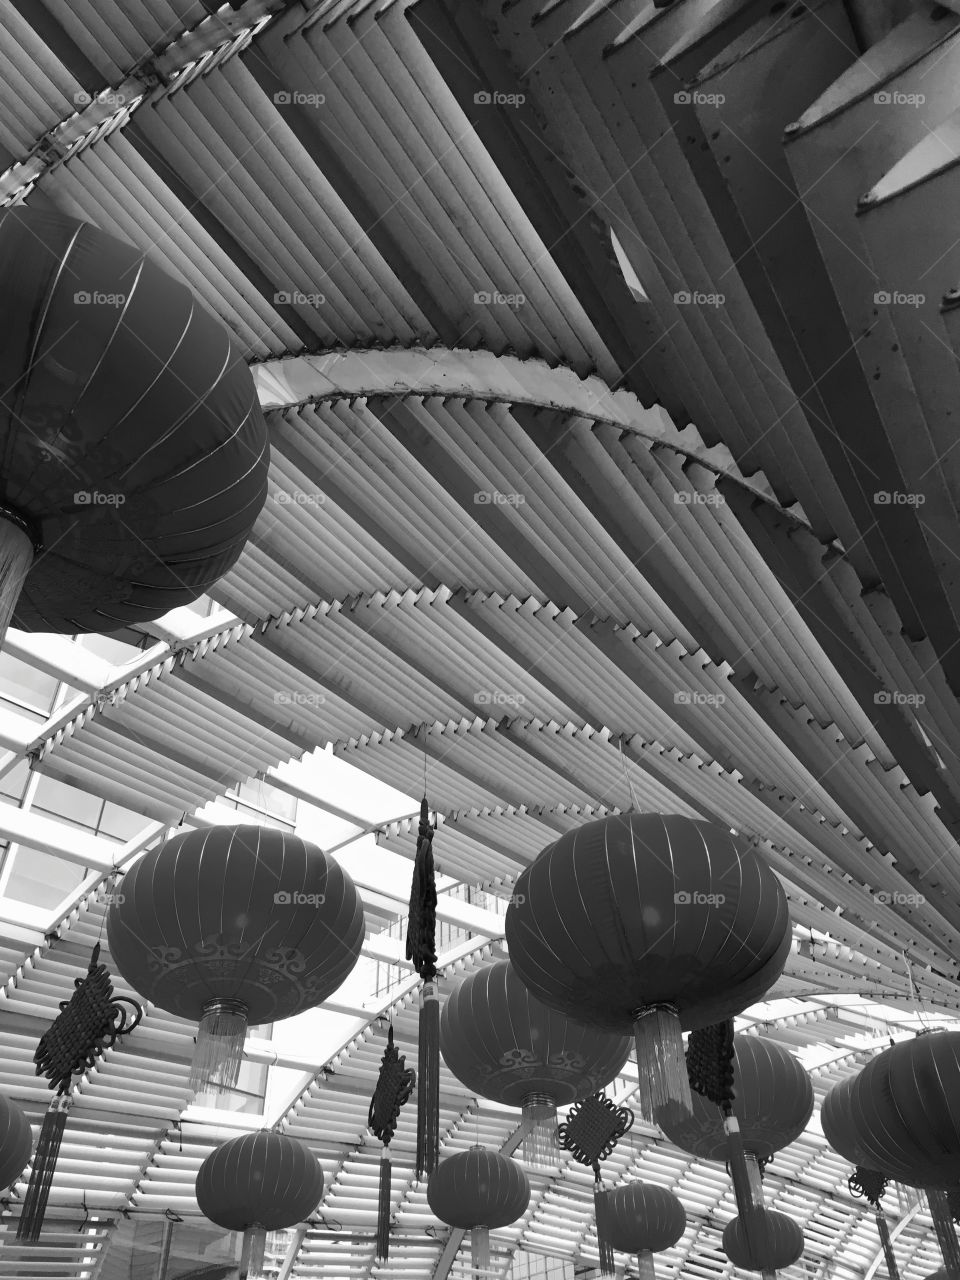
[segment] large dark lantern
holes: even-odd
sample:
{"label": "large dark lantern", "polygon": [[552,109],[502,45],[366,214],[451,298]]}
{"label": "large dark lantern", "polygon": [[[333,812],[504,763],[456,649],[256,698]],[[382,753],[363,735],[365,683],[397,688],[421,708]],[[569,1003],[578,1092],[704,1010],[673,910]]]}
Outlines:
{"label": "large dark lantern", "polygon": [[530,1197],[530,1184],[523,1169],[507,1157],[475,1145],[468,1150],[441,1160],[429,1178],[427,1197],[432,1212],[443,1222],[455,1228],[472,1231],[471,1248],[474,1274],[481,1276],[489,1270],[489,1230],[506,1226],[514,1222],[526,1212]]}
{"label": "large dark lantern", "polygon": [[507,960],[488,965],[469,976],[448,998],[441,1017],[440,1046],[446,1065],[461,1082],[480,1096],[522,1109],[531,1131],[524,1141],[523,1158],[534,1163],[556,1163],[558,1158],[556,1109],[592,1094],[618,1076],[629,1056],[632,1044],[629,1036],[588,1028],[545,1006],[524,987]]}
{"label": "large dark lantern", "polygon": [[680,816],[627,813],[591,822],[559,837],[520,876],[504,923],[511,961],[520,979],[539,1000],[573,1018],[606,1031],[635,1035],[639,1068],[641,1113],[652,1122],[671,1113],[690,1114],[691,1102],[680,1031],[720,1022],[759,1000],[780,976],[791,945],[790,923],[785,894],[776,876],[745,842],[717,825]]}
{"label": "large dark lantern", "polygon": [[205,593],[236,562],[266,498],[269,451],[266,427],[248,367],[226,329],[187,289],[134,248],[91,225],[67,216],[16,206],[0,215],[0,285],[4,314],[4,340],[0,347],[0,642],[8,623],[32,632],[108,632],[156,617]]}
{"label": "large dark lantern", "polygon": [[670,1248],[678,1242],[685,1232],[687,1222],[685,1210],[679,1198],[667,1189],[654,1184],[631,1182],[606,1193],[606,1226],[607,1238],[614,1249],[637,1254],[640,1280],[655,1280],[654,1254]]}
{"label": "large dark lantern", "polygon": [[722,1241],[724,1251],[736,1268],[771,1273],[793,1265],[802,1257],[804,1245],[803,1231],[794,1220],[781,1213],[770,1210],[760,1210],[747,1226],[742,1216],[732,1219],[724,1229]]}
{"label": "large dark lantern", "polygon": [[364,935],[363,904],[350,877],[318,848],[289,833],[255,826],[205,828],[178,834],[140,859],[126,875],[107,916],[108,945],[116,966],[130,985],[164,1010],[200,1024],[192,1081],[194,1089],[228,1090],[236,1084],[247,1026],[282,1020],[319,1005],[341,985],[356,964]]}

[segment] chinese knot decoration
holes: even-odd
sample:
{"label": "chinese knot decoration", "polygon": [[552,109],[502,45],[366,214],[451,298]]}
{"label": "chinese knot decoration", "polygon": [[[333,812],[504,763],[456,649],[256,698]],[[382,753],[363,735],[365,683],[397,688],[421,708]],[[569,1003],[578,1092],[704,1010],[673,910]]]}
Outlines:
{"label": "chinese knot decoration", "polygon": [[370,1103],[368,1121],[370,1129],[383,1145],[380,1166],[379,1199],[377,1235],[377,1258],[387,1258],[389,1253],[389,1230],[392,1176],[389,1155],[389,1145],[395,1133],[401,1109],[410,1098],[416,1083],[416,1071],[405,1067],[405,1057],[399,1054],[395,1046],[393,1027],[391,1023],[376,1087]]}

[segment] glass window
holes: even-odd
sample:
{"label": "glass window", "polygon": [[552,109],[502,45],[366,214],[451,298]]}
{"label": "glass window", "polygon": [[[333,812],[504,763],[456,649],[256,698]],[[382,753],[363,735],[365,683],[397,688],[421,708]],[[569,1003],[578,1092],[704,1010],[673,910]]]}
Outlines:
{"label": "glass window", "polygon": [[20,845],[15,852],[13,870],[7,885],[6,893],[8,897],[41,908],[55,908],[66,895],[79,886],[85,874],[84,869],[25,845]]}
{"label": "glass window", "polygon": [[19,705],[29,707],[47,714],[51,708],[59,682],[57,678],[39,671],[13,656],[5,653],[0,653],[0,695]]}
{"label": "glass window", "polygon": [[30,774],[30,766],[28,761],[20,760],[7,774],[0,778],[0,796],[15,803],[19,804],[22,799],[28,783]]}
{"label": "glass window", "polygon": [[98,656],[114,665],[123,665],[135,657],[140,651],[138,646],[113,637],[93,634],[78,636],[78,643]]}
{"label": "glass window", "polygon": [[142,832],[150,821],[142,815],[134,813],[108,800],[104,805],[99,826],[99,833],[126,842]]}
{"label": "glass window", "polygon": [[96,832],[104,802],[102,799],[49,776],[40,775],[31,807]]}

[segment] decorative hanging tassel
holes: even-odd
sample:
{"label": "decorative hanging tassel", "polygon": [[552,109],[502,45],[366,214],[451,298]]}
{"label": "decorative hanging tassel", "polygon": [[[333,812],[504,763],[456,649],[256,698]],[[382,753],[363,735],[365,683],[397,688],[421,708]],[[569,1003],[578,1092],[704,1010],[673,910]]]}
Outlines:
{"label": "decorative hanging tassel", "polygon": [[634,1032],[639,1073],[638,1097],[640,1114],[650,1123],[658,1125],[660,1116],[667,1125],[692,1118],[692,1100],[684,1053],[680,1019],[674,1006],[663,1004],[656,1004],[639,1009],[634,1016]]}
{"label": "decorative hanging tassel", "polygon": [[34,559],[35,549],[30,532],[23,518],[11,509],[0,505],[0,644],[2,642],[21,593],[22,588]]}
{"label": "decorative hanging tassel", "polygon": [[199,1026],[191,1069],[189,1087],[196,1094],[212,1093],[218,1096],[236,1088],[239,1077],[247,1028],[247,1007],[242,1001],[216,1000],[205,1004]]}
{"label": "decorative hanging tassel", "polygon": [[900,1280],[898,1265],[893,1251],[888,1224],[882,1211],[878,1208],[876,1212],[877,1227],[889,1280]]}
{"label": "decorative hanging tassel", "polygon": [[239,1273],[239,1280],[263,1280],[263,1276],[267,1234],[266,1229],[257,1223],[246,1229],[243,1234],[243,1241]]}
{"label": "decorative hanging tassel", "polygon": [[487,1227],[479,1226],[471,1229],[471,1267],[474,1278],[486,1277],[490,1271],[490,1260],[489,1231]]}
{"label": "decorative hanging tassel", "polygon": [[387,1147],[385,1147],[380,1162],[378,1212],[376,1243],[376,1258],[385,1260],[389,1255],[389,1238],[392,1197],[392,1170]]}
{"label": "decorative hanging tassel", "polygon": [[609,1238],[610,1216],[608,1194],[603,1188],[598,1166],[595,1170],[594,1205],[599,1257],[599,1269],[602,1275],[615,1275],[615,1260],[613,1247]]}
{"label": "decorative hanging tassel", "polygon": [[39,1239],[67,1120],[67,1113],[72,1103],[72,1095],[64,1094],[53,1098],[43,1120],[18,1228],[17,1239],[34,1242]]}
{"label": "decorative hanging tassel", "polygon": [[405,957],[411,961],[423,982],[418,1035],[418,1089],[417,1176],[429,1175],[436,1167],[439,1157],[439,1128],[440,1010],[437,986],[436,918],[437,896],[432,844],[434,829],[430,824],[428,803],[425,795],[422,802],[409,912]]}
{"label": "decorative hanging tassel", "polygon": [[527,1163],[540,1166],[555,1167],[559,1164],[559,1148],[557,1110],[554,1099],[549,1094],[531,1093],[524,1098],[522,1106],[522,1117],[529,1127],[525,1131],[522,1143],[522,1159]]}
{"label": "decorative hanging tassel", "polygon": [[857,1166],[848,1178],[848,1187],[853,1196],[866,1198],[874,1209],[878,1232],[888,1274],[888,1280],[899,1280],[899,1272],[893,1251],[888,1227],[881,1203],[889,1182],[888,1177],[883,1173]]}
{"label": "decorative hanging tassel", "polygon": [[655,1262],[653,1253],[649,1250],[642,1250],[637,1254],[638,1266],[638,1274],[639,1280],[656,1280]]}
{"label": "decorative hanging tassel", "polygon": [[395,1046],[393,1027],[391,1023],[376,1086],[369,1106],[368,1125],[383,1144],[380,1163],[377,1238],[377,1258],[386,1259],[389,1254],[389,1235],[392,1199],[392,1173],[389,1155],[389,1145],[396,1130],[400,1111],[412,1094],[416,1081],[416,1072],[405,1067],[405,1057],[399,1054]]}
{"label": "decorative hanging tassel", "polygon": [[941,1190],[927,1190],[926,1194],[945,1268],[951,1280],[960,1274],[960,1250],[948,1199],[946,1192]]}

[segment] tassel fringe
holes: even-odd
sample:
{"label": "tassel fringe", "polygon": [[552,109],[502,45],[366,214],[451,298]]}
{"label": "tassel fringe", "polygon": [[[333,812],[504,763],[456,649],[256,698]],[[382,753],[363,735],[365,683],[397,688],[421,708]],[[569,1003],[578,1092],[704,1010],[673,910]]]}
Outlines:
{"label": "tassel fringe", "polygon": [[615,1275],[615,1261],[613,1248],[609,1238],[609,1201],[600,1181],[595,1184],[594,1195],[595,1216],[599,1255],[599,1268],[602,1275]]}
{"label": "tassel fringe", "polygon": [[196,1094],[211,1093],[221,1095],[235,1088],[238,1082],[247,1027],[247,1007],[238,1001],[216,1001],[206,1006],[199,1025],[195,1052],[191,1068],[190,1087]]}
{"label": "tassel fringe", "polygon": [[267,1232],[262,1226],[255,1224],[243,1232],[243,1243],[240,1266],[240,1280],[262,1280],[266,1245]]}
{"label": "tassel fringe", "polygon": [[489,1230],[483,1226],[471,1229],[471,1267],[473,1276],[478,1280],[487,1277],[490,1271]]}
{"label": "tassel fringe", "polygon": [[928,1189],[926,1193],[945,1268],[950,1278],[960,1275],[960,1249],[946,1191]]}
{"label": "tassel fringe", "polygon": [[522,1117],[530,1126],[522,1141],[522,1159],[529,1164],[545,1167],[556,1167],[559,1163],[559,1146],[557,1112],[555,1102],[547,1095],[532,1094],[525,1099],[522,1106]]}
{"label": "tassel fringe", "polygon": [[54,1097],[44,1117],[32,1166],[31,1173],[17,1232],[17,1240],[35,1242],[39,1239],[67,1120],[67,1113],[72,1103],[70,1094]]}
{"label": "tassel fringe", "polygon": [[659,1124],[660,1120],[677,1122],[690,1119],[692,1115],[692,1101],[679,1016],[671,1005],[654,1005],[639,1010],[635,1016],[634,1030],[639,1076],[638,1100],[640,1113],[649,1123]]}
{"label": "tassel fringe", "polygon": [[436,1167],[439,1159],[439,1079],[440,1057],[440,1007],[436,983],[425,981],[419,1018],[418,1041],[418,1074],[417,1153],[416,1158],[417,1176],[430,1175]]}
{"label": "tassel fringe", "polygon": [[642,1250],[637,1254],[638,1264],[638,1280],[656,1280],[656,1275],[654,1257],[653,1253],[649,1250]]}
{"label": "tassel fringe", "polygon": [[899,1270],[893,1250],[887,1221],[879,1207],[876,1212],[877,1227],[889,1280],[900,1280]]}
{"label": "tassel fringe", "polygon": [[385,1149],[380,1161],[380,1167],[376,1255],[380,1259],[387,1259],[389,1255],[389,1238],[392,1197],[392,1173],[391,1162]]}

